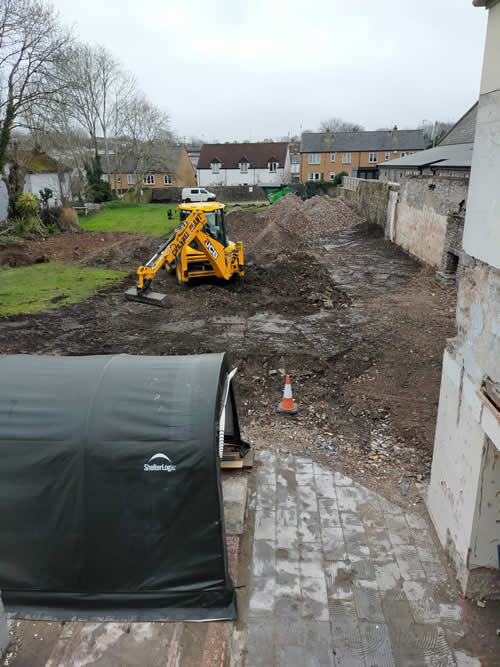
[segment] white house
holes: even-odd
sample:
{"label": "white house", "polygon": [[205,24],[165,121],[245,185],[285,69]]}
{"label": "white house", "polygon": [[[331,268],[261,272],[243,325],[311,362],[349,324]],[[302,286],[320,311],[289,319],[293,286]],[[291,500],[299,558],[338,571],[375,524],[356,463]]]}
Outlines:
{"label": "white house", "polygon": [[275,143],[203,144],[197,167],[197,184],[202,187],[243,185],[276,186],[290,182],[290,158],[289,145],[286,141]]}

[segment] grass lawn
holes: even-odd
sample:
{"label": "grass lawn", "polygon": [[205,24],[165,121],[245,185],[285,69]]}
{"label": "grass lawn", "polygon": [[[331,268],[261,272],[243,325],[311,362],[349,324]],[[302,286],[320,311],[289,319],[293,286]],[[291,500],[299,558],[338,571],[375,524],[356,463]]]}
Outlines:
{"label": "grass lawn", "polygon": [[[164,237],[177,224],[176,205],[146,204],[128,207],[110,208],[104,208],[88,216],[79,217],[79,224],[85,229],[90,231],[135,232],[160,237]],[[166,215],[169,208],[173,210],[173,219],[169,220]]]}
{"label": "grass lawn", "polygon": [[6,317],[23,313],[28,313],[46,309],[52,309],[82,301],[101,289],[109,286],[122,280],[126,273],[119,271],[99,269],[91,269],[79,266],[70,266],[60,262],[54,262],[24,267],[0,270],[0,317]]}

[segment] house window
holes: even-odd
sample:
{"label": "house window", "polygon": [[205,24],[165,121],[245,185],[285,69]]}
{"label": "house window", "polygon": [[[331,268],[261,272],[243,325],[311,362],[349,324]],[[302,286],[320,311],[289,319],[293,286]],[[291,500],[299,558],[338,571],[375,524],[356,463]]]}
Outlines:
{"label": "house window", "polygon": [[243,173],[248,173],[248,163],[246,162],[241,162],[240,165],[240,172]]}
{"label": "house window", "polygon": [[311,181],[319,181],[320,179],[320,173],[316,172],[309,172],[308,176],[308,180]]}
{"label": "house window", "polygon": [[385,161],[391,160],[390,159],[390,152],[385,152]]}
{"label": "house window", "polygon": [[404,157],[410,154],[408,151],[401,151],[401,157]]}
{"label": "house window", "polygon": [[212,162],[211,165],[212,169],[212,173],[216,174],[220,172],[220,163],[218,162]]}
{"label": "house window", "polygon": [[333,162],[335,162],[335,153],[331,153],[330,161]]}
{"label": "house window", "polygon": [[311,164],[320,164],[320,154],[309,154],[308,157],[308,163]]}
{"label": "house window", "polygon": [[330,172],[329,176],[330,180],[334,180],[335,176],[335,173],[334,172]]}
{"label": "house window", "polygon": [[164,185],[171,185],[172,183],[172,179],[170,175],[164,175]]}
{"label": "house window", "polygon": [[121,184],[121,175],[117,175],[116,178],[116,182],[119,184]]}
{"label": "house window", "polygon": [[270,161],[272,162],[269,162],[269,171],[272,172],[276,172],[279,165],[279,163],[274,161]]}
{"label": "house window", "polygon": [[108,175],[106,174],[102,174],[101,179],[102,181],[107,182],[108,182]]}
{"label": "house window", "polygon": [[378,159],[378,155],[377,152],[370,152],[369,155],[369,163],[377,163]]}
{"label": "house window", "polygon": [[351,153],[343,153],[342,158],[342,163],[347,164],[351,163]]}
{"label": "house window", "polygon": [[145,175],[143,181],[144,184],[147,185],[155,185],[155,176],[153,175]]}
{"label": "house window", "polygon": [[134,174],[128,174],[127,177],[127,181],[128,185],[135,185],[136,183],[136,175]]}

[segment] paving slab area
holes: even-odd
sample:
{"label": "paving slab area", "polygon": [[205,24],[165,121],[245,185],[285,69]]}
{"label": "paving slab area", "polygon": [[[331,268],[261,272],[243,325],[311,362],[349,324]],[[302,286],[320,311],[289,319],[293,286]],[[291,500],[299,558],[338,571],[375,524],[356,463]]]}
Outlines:
{"label": "paving slab area", "polygon": [[246,646],[241,642],[241,632],[233,646],[232,664],[248,667],[371,667],[480,666],[482,661],[465,649],[469,630],[455,587],[449,579],[442,554],[426,518],[406,511],[340,473],[332,472],[310,459],[284,451],[258,450],[257,456],[256,486],[249,505],[254,522],[250,580],[246,626]]}

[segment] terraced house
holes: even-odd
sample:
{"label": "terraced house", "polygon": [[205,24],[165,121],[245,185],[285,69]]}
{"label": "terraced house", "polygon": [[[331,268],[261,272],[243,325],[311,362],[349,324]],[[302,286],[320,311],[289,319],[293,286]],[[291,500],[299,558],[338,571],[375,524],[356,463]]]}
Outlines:
{"label": "terraced house", "polygon": [[317,133],[303,133],[300,148],[301,159],[300,181],[332,181],[340,171],[359,178],[378,179],[378,164],[414,153],[425,148],[423,130],[399,130],[395,125],[393,130],[386,130],[334,133],[329,131]]}

